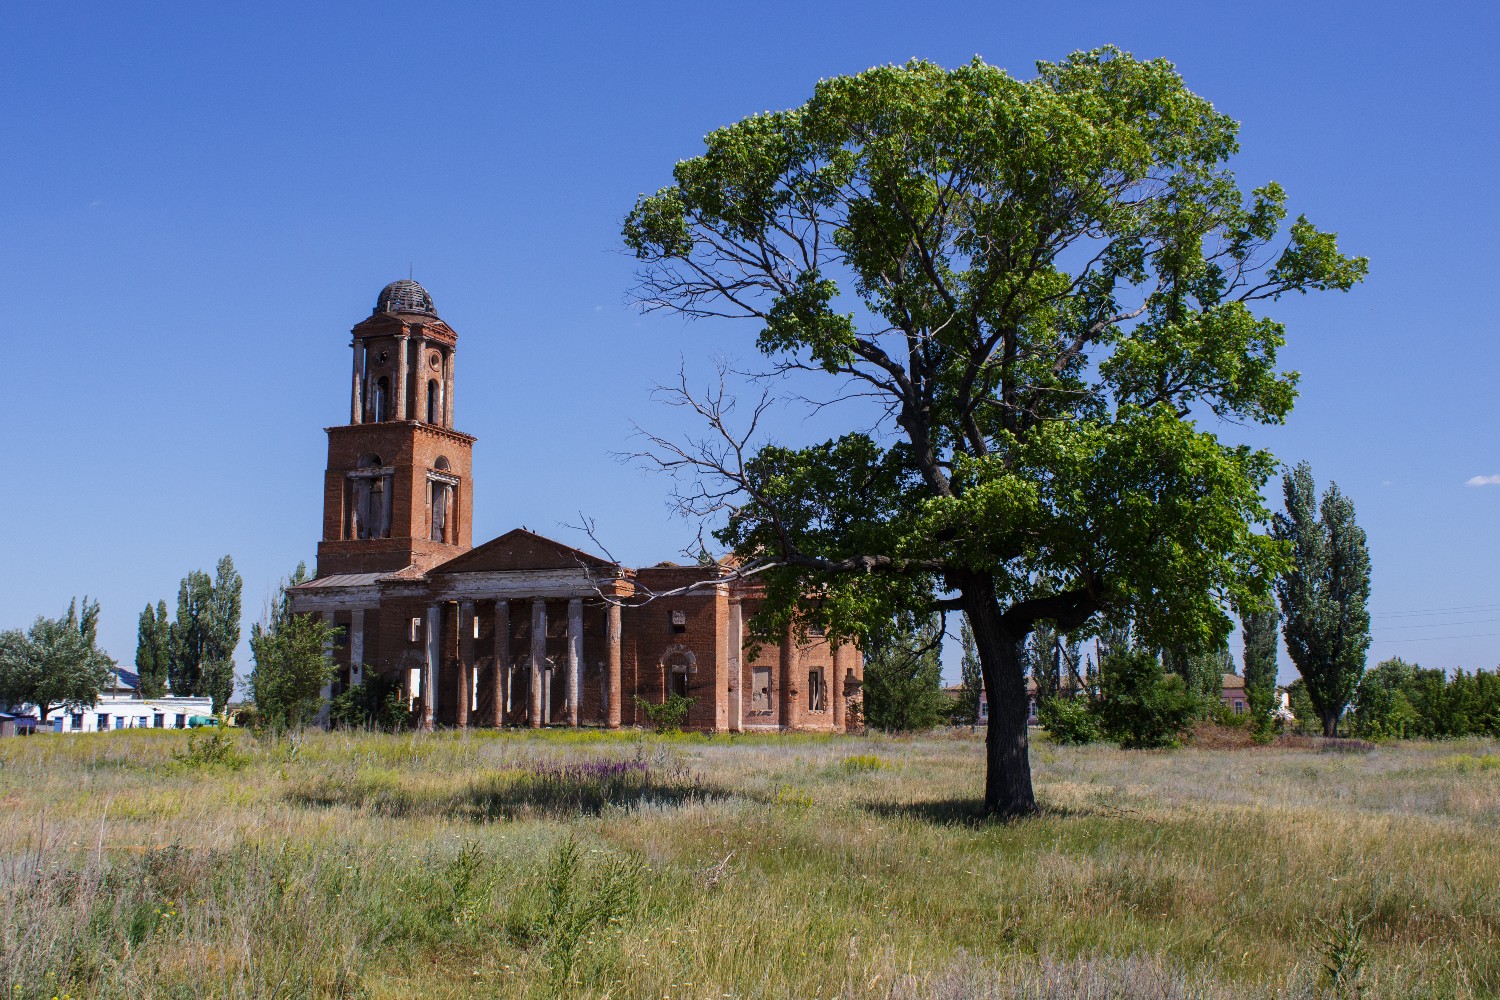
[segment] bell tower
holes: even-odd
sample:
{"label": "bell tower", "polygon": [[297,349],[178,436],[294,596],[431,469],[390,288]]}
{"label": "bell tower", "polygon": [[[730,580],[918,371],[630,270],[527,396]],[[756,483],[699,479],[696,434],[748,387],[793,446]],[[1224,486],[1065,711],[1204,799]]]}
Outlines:
{"label": "bell tower", "polygon": [[323,538],[318,547],[318,576],[395,571],[411,566],[424,571],[471,548],[472,483],[470,479],[473,437],[453,430],[456,333],[438,316],[429,293],[414,280],[399,280],[382,289],[372,314],[352,328],[353,365],[349,424],[327,428],[329,447],[325,486]]}

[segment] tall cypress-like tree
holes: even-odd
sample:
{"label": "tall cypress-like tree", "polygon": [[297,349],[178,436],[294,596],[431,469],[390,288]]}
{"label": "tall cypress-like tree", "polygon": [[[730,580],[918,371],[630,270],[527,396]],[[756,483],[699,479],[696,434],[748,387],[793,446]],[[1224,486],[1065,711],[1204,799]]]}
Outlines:
{"label": "tall cypress-like tree", "polygon": [[170,620],[167,616],[164,602],[159,602],[159,611],[148,602],[138,618],[138,642],[135,661],[141,695],[146,698],[159,698],[166,692],[171,663]]}
{"label": "tall cypress-like tree", "polygon": [[1324,736],[1334,736],[1339,718],[1352,699],[1363,675],[1370,638],[1370,618],[1367,605],[1370,591],[1370,563],[1365,534],[1356,524],[1354,506],[1332,483],[1317,504],[1315,483],[1310,466],[1305,461],[1284,477],[1285,512],[1274,516],[1274,536],[1291,544],[1293,565],[1275,584],[1286,623],[1284,633],[1289,653],[1306,683],[1306,691],[1323,724]]}
{"label": "tall cypress-like tree", "polygon": [[193,570],[180,581],[176,616],[171,628],[171,663],[169,676],[172,693],[182,696],[200,695],[202,688],[202,666],[205,646],[204,623],[207,608],[212,596],[212,579],[203,571]]}
{"label": "tall cypress-like tree", "polygon": [[234,652],[240,640],[243,581],[228,554],[217,563],[215,576],[203,616],[203,631],[202,694],[212,697],[214,712],[222,712],[233,695],[235,680]]}
{"label": "tall cypress-like tree", "polygon": [[1244,647],[1243,656],[1243,676],[1253,724],[1259,729],[1268,724],[1270,713],[1274,707],[1277,672],[1277,647],[1279,635],[1280,614],[1274,606],[1261,608],[1251,607],[1240,611]]}
{"label": "tall cypress-like tree", "polygon": [[958,701],[954,711],[954,721],[959,724],[968,724],[973,729],[977,728],[983,691],[982,670],[973,634],[966,620],[961,623],[960,637],[962,649],[961,678]]}

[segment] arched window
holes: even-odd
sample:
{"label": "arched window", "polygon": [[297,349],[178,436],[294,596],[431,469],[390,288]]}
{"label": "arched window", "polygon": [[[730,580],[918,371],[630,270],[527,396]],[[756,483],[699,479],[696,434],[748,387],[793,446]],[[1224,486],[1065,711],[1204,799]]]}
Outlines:
{"label": "arched window", "polygon": [[443,456],[438,456],[434,462],[434,469],[442,471],[446,471],[450,469],[450,464],[448,459]]}
{"label": "arched window", "polygon": [[378,422],[390,419],[390,379],[383,375],[378,378],[375,386],[374,405],[374,420]]}
{"label": "arched window", "polygon": [[439,424],[442,411],[442,402],[440,396],[440,383],[434,379],[428,381],[427,404],[427,422],[433,424]]}

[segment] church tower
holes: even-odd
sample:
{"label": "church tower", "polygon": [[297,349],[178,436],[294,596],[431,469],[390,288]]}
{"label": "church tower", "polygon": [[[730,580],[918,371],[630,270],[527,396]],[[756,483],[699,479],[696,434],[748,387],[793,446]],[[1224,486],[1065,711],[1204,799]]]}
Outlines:
{"label": "church tower", "polygon": [[438,315],[428,292],[414,280],[399,280],[381,290],[372,315],[352,328],[353,369],[349,424],[326,428],[329,444],[325,488],[323,537],[318,547],[317,576],[396,571],[411,566],[424,571],[471,548],[471,461],[474,438],[453,429],[456,334]]}

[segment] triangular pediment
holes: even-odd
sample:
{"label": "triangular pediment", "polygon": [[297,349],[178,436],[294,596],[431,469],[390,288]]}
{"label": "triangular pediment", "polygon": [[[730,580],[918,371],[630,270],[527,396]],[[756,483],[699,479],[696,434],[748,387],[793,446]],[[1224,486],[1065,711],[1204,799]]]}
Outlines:
{"label": "triangular pediment", "polygon": [[463,573],[575,569],[617,569],[616,565],[602,558],[526,530],[517,528],[429,570],[429,576]]}

